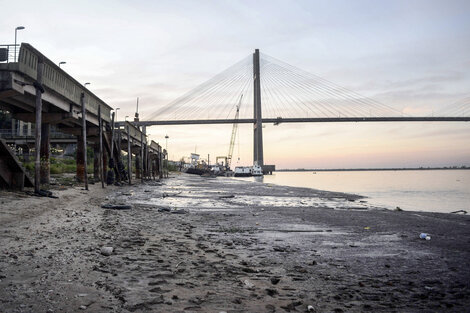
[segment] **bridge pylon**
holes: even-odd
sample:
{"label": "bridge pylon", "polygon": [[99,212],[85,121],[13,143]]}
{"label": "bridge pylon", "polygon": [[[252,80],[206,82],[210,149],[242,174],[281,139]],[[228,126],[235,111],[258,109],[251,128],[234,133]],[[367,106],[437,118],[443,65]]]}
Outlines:
{"label": "bridge pylon", "polygon": [[259,49],[256,49],[253,55],[253,72],[254,94],[253,101],[254,99],[254,136],[253,159],[254,163],[256,163],[260,166],[264,166],[263,147],[262,124],[261,94],[260,77],[260,64]]}

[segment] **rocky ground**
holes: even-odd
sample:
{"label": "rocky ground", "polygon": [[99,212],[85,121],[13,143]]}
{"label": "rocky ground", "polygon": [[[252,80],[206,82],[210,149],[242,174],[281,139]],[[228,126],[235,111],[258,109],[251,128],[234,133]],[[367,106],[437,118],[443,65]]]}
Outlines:
{"label": "rocky ground", "polygon": [[[366,200],[357,196],[306,189],[253,183],[226,178],[207,178],[182,174],[163,181],[121,187],[109,186],[104,190],[97,184],[86,191],[79,187],[57,190],[58,199],[32,197],[23,193],[0,192],[0,312],[330,312],[466,312],[470,306],[470,217],[459,215],[370,209]],[[102,204],[131,205],[131,210],[103,209]],[[418,239],[421,232],[430,233],[431,240]],[[112,253],[107,253],[103,247],[113,247]]]}

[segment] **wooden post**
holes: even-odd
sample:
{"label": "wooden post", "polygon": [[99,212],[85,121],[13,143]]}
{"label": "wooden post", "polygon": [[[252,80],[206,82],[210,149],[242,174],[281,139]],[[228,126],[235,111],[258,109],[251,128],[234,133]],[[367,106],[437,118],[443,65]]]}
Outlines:
{"label": "wooden post", "polygon": [[145,158],[145,175],[148,180],[149,178],[149,161],[148,163],[149,146],[150,145],[146,144],[145,149],[145,154],[144,152]]}
{"label": "wooden post", "polygon": [[99,142],[95,142],[93,145],[94,156],[93,165],[93,174],[94,180],[95,182],[99,181],[100,177],[100,170],[99,165],[100,167],[100,163],[99,158],[100,160],[99,151]]}
{"label": "wooden post", "polygon": [[50,123],[42,123],[41,128],[41,136],[40,159],[40,183],[49,186],[50,180]]}
{"label": "wooden post", "polygon": [[146,162],[147,166],[147,175],[148,179],[149,179],[153,178],[151,176],[151,165],[150,158],[149,145],[147,145],[146,156],[147,164]]}
{"label": "wooden post", "polygon": [[135,168],[136,176],[135,174],[136,179],[139,179],[141,177],[140,168],[140,153],[136,153],[135,161],[135,165],[136,169]]}
{"label": "wooden post", "polygon": [[122,160],[121,153],[122,149],[121,146],[121,142],[122,138],[121,135],[121,131],[120,129],[117,133],[116,154],[115,152],[116,157],[115,163],[117,175],[117,181],[120,183],[122,180],[120,168],[120,165],[118,164],[122,163],[121,158]]}
{"label": "wooden post", "polygon": [[144,180],[144,175],[143,170],[144,156],[143,158],[144,150],[144,144],[143,140],[144,136],[143,130],[142,128],[141,135],[141,144],[140,159],[140,163],[141,181],[143,184]]}
{"label": "wooden post", "polygon": [[84,182],[85,172],[84,157],[83,159],[84,153],[84,148],[83,139],[84,139],[82,134],[79,134],[75,137],[77,138],[76,155],[76,177],[78,182]]}
{"label": "wooden post", "polygon": [[159,158],[158,163],[159,161],[159,179],[162,179],[163,177],[163,165],[162,156],[163,156],[161,147],[159,147],[158,158]]}
{"label": "wooden post", "polygon": [[114,157],[114,134],[115,136],[114,124],[115,112],[112,113],[111,130],[111,157],[109,158],[113,159]]}
{"label": "wooden post", "polygon": [[165,166],[165,177],[167,178],[169,177],[168,164],[168,153],[165,148],[165,161],[166,159]]}
{"label": "wooden post", "polygon": [[131,146],[131,142],[130,129],[128,124],[127,126],[127,132],[128,150],[128,175],[129,185],[131,185],[132,169],[132,155]]}
{"label": "wooden post", "polygon": [[34,188],[36,193],[39,193],[40,189],[40,155],[41,133],[42,111],[42,80],[44,64],[42,59],[38,59],[37,70],[37,77],[36,81],[37,85],[35,85],[36,89],[36,103],[35,111],[36,109],[35,124],[35,180],[35,184]]}
{"label": "wooden post", "polygon": [[[82,123],[83,151],[84,175],[85,190],[89,190],[88,186],[87,165],[87,143],[86,122],[86,111],[85,100],[84,102],[85,95],[83,91],[81,94],[80,100],[82,117]],[[77,153],[78,155],[78,151],[77,149]],[[79,142],[76,143],[79,144]]]}
{"label": "wooden post", "polygon": [[109,160],[109,166],[113,173],[114,173],[115,181],[120,181],[120,179],[118,179],[119,175],[119,171],[117,169],[117,163],[115,162],[119,161],[115,159],[114,151],[115,137],[115,125],[114,127],[115,112],[112,112],[111,129],[111,150]]}
{"label": "wooden post", "polygon": [[103,151],[103,127],[101,115],[101,105],[99,105],[98,108],[98,112],[99,132],[99,159],[100,173],[100,177],[102,188],[104,188],[104,180],[105,174],[104,176]]}
{"label": "wooden post", "polygon": [[108,162],[108,154],[106,150],[107,149],[103,149],[103,178],[104,184],[107,184],[108,173],[107,168],[109,167]]}

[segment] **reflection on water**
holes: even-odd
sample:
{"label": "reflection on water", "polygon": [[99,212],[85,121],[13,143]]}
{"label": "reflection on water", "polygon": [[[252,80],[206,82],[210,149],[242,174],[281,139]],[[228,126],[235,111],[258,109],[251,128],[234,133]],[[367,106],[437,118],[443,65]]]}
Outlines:
{"label": "reflection on water", "polygon": [[423,171],[366,171],[308,172],[276,172],[272,175],[267,175],[263,177],[235,178],[246,180],[290,186],[301,187],[358,194],[369,197],[368,202],[372,204],[392,208],[399,207],[405,210],[430,211],[437,212],[450,212],[460,210],[470,211],[470,170],[427,170]]}

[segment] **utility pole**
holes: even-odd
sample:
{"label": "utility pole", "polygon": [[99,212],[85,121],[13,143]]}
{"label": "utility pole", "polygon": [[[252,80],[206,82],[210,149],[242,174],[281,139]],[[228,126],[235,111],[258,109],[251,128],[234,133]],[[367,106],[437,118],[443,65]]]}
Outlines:
{"label": "utility pole", "polygon": [[260,77],[260,64],[259,49],[256,49],[253,55],[253,71],[254,93],[254,145],[253,150],[254,154],[253,161],[260,166],[264,166],[263,153],[263,147],[262,124],[261,96]]}

